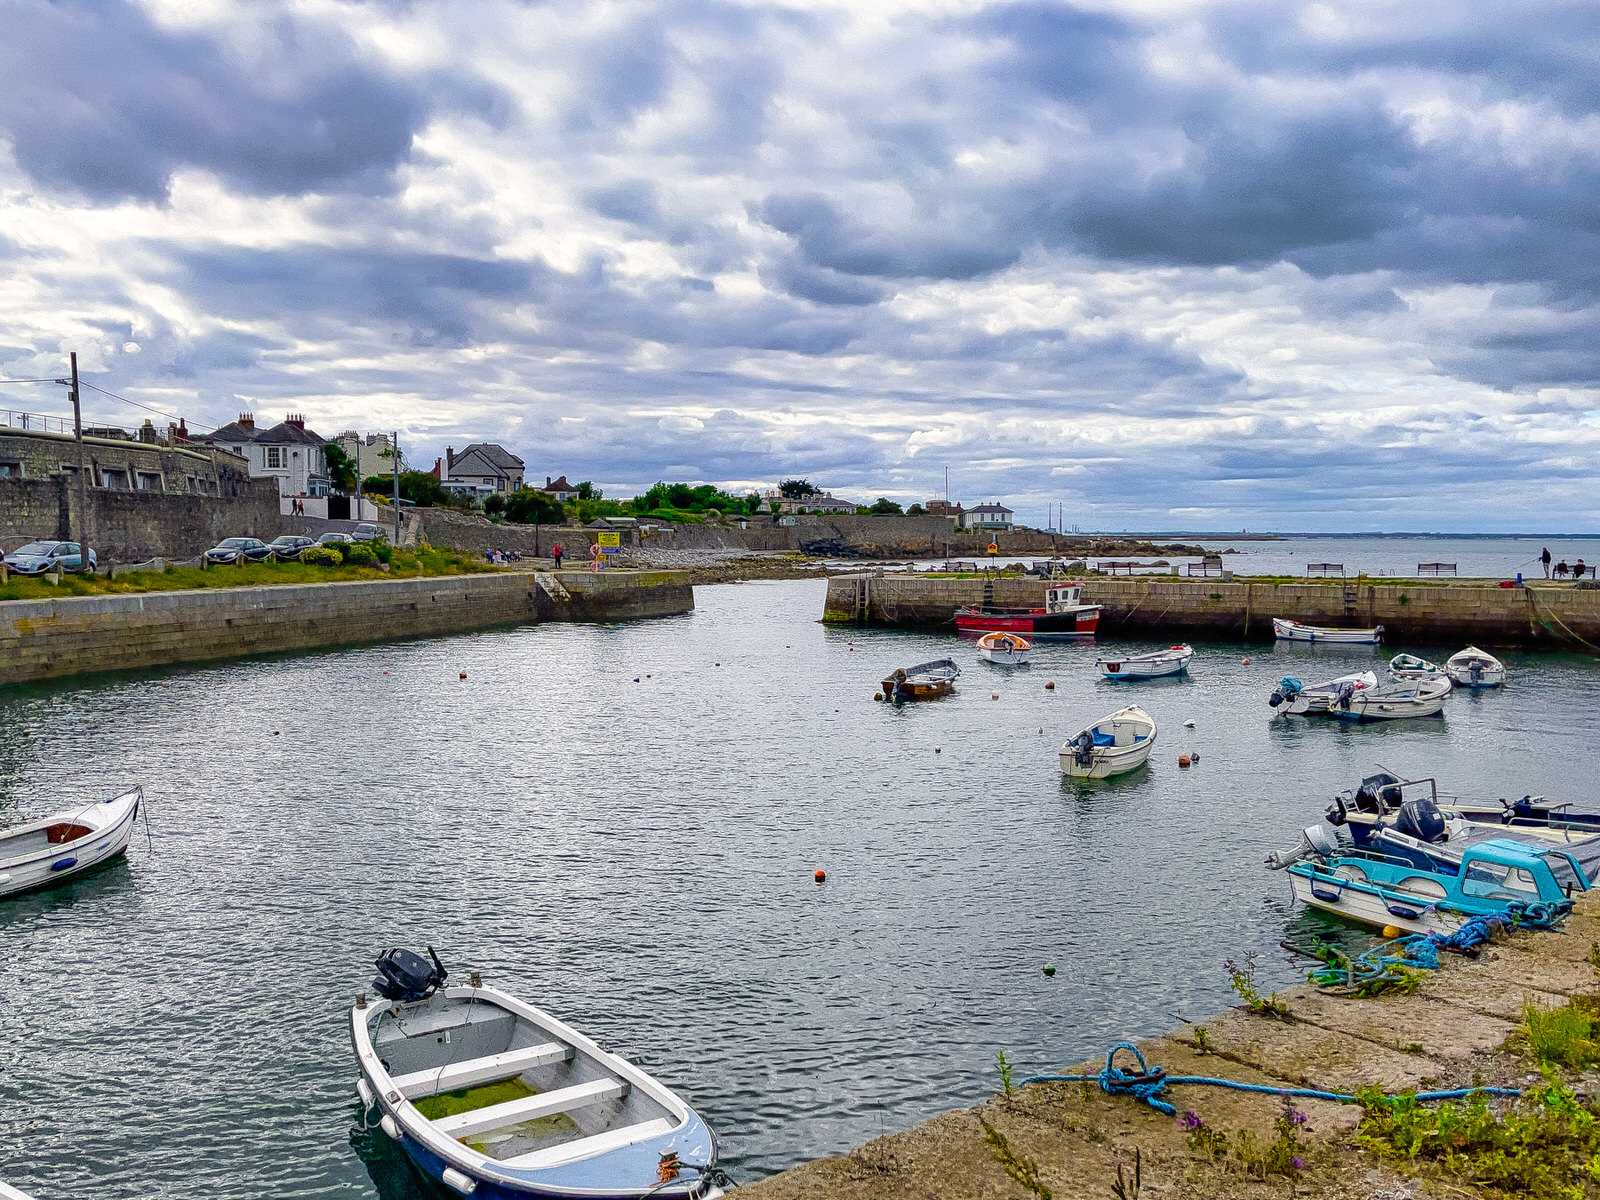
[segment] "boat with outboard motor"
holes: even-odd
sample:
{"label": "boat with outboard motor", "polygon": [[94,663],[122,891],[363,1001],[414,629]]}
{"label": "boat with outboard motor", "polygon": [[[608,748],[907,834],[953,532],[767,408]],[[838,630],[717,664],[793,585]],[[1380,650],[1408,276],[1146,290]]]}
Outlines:
{"label": "boat with outboard motor", "polygon": [[1486,829],[1499,830],[1507,836],[1525,837],[1571,845],[1600,836],[1600,813],[1572,810],[1570,804],[1551,805],[1541,796],[1526,795],[1520,799],[1473,799],[1441,794],[1435,777],[1404,780],[1385,770],[1364,778],[1359,786],[1339,794],[1327,808],[1326,818],[1330,825],[1347,829],[1355,845],[1369,845],[1376,830],[1387,827],[1418,836],[1426,836],[1401,818],[1408,804],[1420,799],[1439,812],[1447,824],[1462,822]]}
{"label": "boat with outboard motor", "polygon": [[1303,684],[1296,676],[1284,676],[1269,696],[1268,703],[1280,715],[1302,715],[1327,713],[1330,705],[1349,692],[1377,687],[1378,681],[1375,672],[1365,671],[1349,674],[1309,686]]}
{"label": "boat with outboard motor", "polygon": [[1059,757],[1062,772],[1076,778],[1104,778],[1133,771],[1147,761],[1156,741],[1157,729],[1154,719],[1138,705],[1131,705],[1107,716],[1084,729],[1060,746]]}
{"label": "boat with outboard motor", "polygon": [[1282,618],[1272,618],[1275,636],[1278,640],[1300,641],[1318,643],[1373,644],[1381,642],[1384,630],[1383,626],[1349,629],[1313,626]]}
{"label": "boat with outboard motor", "polygon": [[1435,679],[1395,680],[1381,682],[1372,687],[1341,687],[1335,699],[1327,708],[1327,714],[1337,719],[1359,722],[1413,718],[1439,715],[1452,686],[1449,679],[1441,677]]}
{"label": "boat with outboard motor", "polygon": [[950,658],[927,662],[910,668],[898,669],[881,682],[881,696],[894,703],[941,698],[954,691],[954,681],[961,674],[958,665]]}
{"label": "boat with outboard motor", "polygon": [[1501,686],[1506,680],[1506,670],[1503,661],[1473,645],[1453,655],[1447,661],[1445,669],[1452,682],[1466,688],[1483,689]]}
{"label": "boat with outboard motor", "polygon": [[1289,872],[1295,897],[1313,907],[1377,927],[1392,926],[1412,933],[1449,934],[1473,917],[1492,914],[1526,915],[1542,923],[1557,919],[1572,908],[1571,896],[1589,889],[1580,864],[1559,846],[1535,846],[1501,837],[1483,840],[1466,847],[1453,868],[1440,863],[1424,864],[1386,852],[1345,844],[1320,823],[1306,828],[1296,849],[1268,856],[1267,868]]}
{"label": "boat with outboard motor", "polygon": [[956,609],[954,617],[958,632],[968,634],[994,631],[1016,633],[1036,640],[1041,638],[1056,639],[1083,637],[1094,635],[1101,610],[1100,605],[1081,603],[1081,584],[1048,584],[1045,590],[1044,608],[1015,609],[999,607],[987,602],[981,606]]}
{"label": "boat with outboard motor", "polygon": [[1444,669],[1429,661],[1415,655],[1402,653],[1394,656],[1389,662],[1389,674],[1395,678],[1411,680],[1436,679],[1447,676]]}
{"label": "boat with outboard motor", "polygon": [[1185,672],[1194,654],[1192,647],[1186,644],[1178,644],[1165,649],[1136,655],[1120,657],[1104,656],[1096,660],[1096,666],[1106,678],[1114,680],[1133,680],[1171,676]]}
{"label": "boat with outboard motor", "polygon": [[0,831],[0,898],[54,886],[113,860],[125,852],[143,801],[142,788],[138,786],[110,798],[77,806],[13,828]]}
{"label": "boat with outboard motor", "polygon": [[492,1200],[599,1200],[642,1200],[646,1197],[703,1200],[723,1195],[731,1183],[717,1166],[718,1142],[709,1127],[681,1098],[645,1072],[538,1008],[483,983],[475,971],[466,986],[446,986],[447,971],[429,947],[431,962],[408,950],[388,950],[377,959],[376,1002],[359,995],[351,1012],[351,1034],[360,1073],[356,1088],[367,1113],[377,1110],[382,1131],[401,1145],[423,1174],[460,1194]]}
{"label": "boat with outboard motor", "polygon": [[1024,665],[1028,663],[1033,644],[1018,634],[999,632],[990,632],[982,635],[978,641],[978,650],[981,657],[988,661],[1003,665]]}

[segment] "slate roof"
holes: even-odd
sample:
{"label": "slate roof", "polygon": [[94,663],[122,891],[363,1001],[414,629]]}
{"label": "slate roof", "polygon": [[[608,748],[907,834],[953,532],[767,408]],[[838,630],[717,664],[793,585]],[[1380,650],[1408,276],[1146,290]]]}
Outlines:
{"label": "slate roof", "polygon": [[451,458],[448,470],[449,477],[489,476],[494,477],[508,477],[509,472],[492,461],[483,453],[481,448],[471,448]]}
{"label": "slate roof", "polygon": [[971,514],[984,513],[999,513],[1010,514],[1015,511],[1001,505],[993,503],[976,506],[966,512]]}
{"label": "slate roof", "polygon": [[252,440],[257,443],[272,444],[303,444],[321,446],[326,445],[326,439],[304,428],[303,424],[298,424],[285,421],[272,428],[256,434]]}
{"label": "slate roof", "polygon": [[477,453],[491,466],[498,469],[499,474],[524,470],[525,465],[523,460],[508,451],[500,445],[491,443],[474,443],[468,445],[455,460],[458,464],[460,459],[470,454]]}
{"label": "slate roof", "polygon": [[564,474],[545,486],[542,490],[549,492],[575,492],[578,490],[574,485],[569,484]]}

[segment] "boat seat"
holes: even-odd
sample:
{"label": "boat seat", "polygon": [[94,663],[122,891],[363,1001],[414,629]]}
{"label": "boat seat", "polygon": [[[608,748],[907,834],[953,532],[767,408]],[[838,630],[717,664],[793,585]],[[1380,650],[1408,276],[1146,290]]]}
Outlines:
{"label": "boat seat", "polygon": [[458,1140],[524,1122],[552,1116],[619,1097],[628,1090],[629,1085],[610,1076],[438,1119],[433,1122],[433,1127],[443,1134]]}
{"label": "boat seat", "polygon": [[1091,734],[1093,745],[1098,746],[1110,746],[1115,744],[1115,739],[1113,735],[1102,732],[1098,730],[1092,730]]}
{"label": "boat seat", "polygon": [[554,1041],[458,1062],[394,1077],[392,1082],[405,1098],[412,1099],[493,1082],[519,1075],[528,1070],[562,1061],[572,1056],[574,1052],[571,1047]]}
{"label": "boat seat", "polygon": [[516,1169],[536,1169],[587,1157],[672,1132],[674,1123],[664,1117],[607,1130],[596,1134],[500,1161],[499,1165]]}

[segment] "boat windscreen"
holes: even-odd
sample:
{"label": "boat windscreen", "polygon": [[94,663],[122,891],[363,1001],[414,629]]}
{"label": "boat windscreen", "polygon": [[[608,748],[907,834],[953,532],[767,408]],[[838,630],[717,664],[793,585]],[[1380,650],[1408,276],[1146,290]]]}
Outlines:
{"label": "boat windscreen", "polygon": [[1580,877],[1567,854],[1559,852],[1548,852],[1541,856],[1552,872],[1559,887],[1568,895],[1588,889],[1587,879],[1593,879],[1592,873],[1586,878]]}

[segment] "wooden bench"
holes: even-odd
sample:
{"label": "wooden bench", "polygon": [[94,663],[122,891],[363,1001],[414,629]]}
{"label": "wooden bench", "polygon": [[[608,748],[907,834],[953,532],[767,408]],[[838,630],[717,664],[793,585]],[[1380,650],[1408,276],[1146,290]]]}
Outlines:
{"label": "wooden bench", "polygon": [[635,1142],[664,1135],[672,1131],[675,1123],[665,1118],[657,1119],[620,1127],[501,1161],[503,1166],[520,1169],[536,1169],[597,1154],[631,1144]]}
{"label": "wooden bench", "polygon": [[1433,563],[1419,563],[1417,567],[1417,574],[1421,576],[1425,575],[1438,576],[1446,574],[1457,575],[1457,563],[1451,563],[1435,562]]}
{"label": "wooden bench", "polygon": [[433,1127],[446,1136],[459,1140],[508,1126],[551,1116],[620,1097],[628,1090],[629,1084],[609,1076],[539,1094],[433,1120]]}
{"label": "wooden bench", "polygon": [[1307,577],[1316,576],[1329,577],[1335,574],[1342,578],[1345,574],[1344,564],[1334,563],[1309,563],[1307,567]]}
{"label": "wooden bench", "polygon": [[1096,569],[1112,575],[1121,574],[1132,575],[1137,564],[1130,560],[1104,560],[1096,562]]}
{"label": "wooden bench", "polygon": [[1185,564],[1185,573],[1190,576],[1198,575],[1203,576],[1209,576],[1213,574],[1220,576],[1224,574],[1224,565],[1221,557],[1208,557],[1197,563],[1192,561]]}
{"label": "wooden bench", "polygon": [[574,1052],[571,1047],[553,1041],[393,1077],[393,1083],[407,1100],[493,1082],[519,1075],[526,1071],[570,1058]]}

